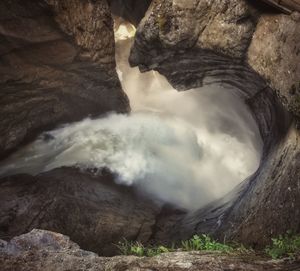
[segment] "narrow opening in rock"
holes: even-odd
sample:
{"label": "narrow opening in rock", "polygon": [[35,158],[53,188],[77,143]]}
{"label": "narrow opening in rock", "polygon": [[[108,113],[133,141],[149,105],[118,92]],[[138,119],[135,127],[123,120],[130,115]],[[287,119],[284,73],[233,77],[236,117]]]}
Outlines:
{"label": "narrow opening in rock", "polygon": [[[129,98],[132,111],[132,118],[139,118],[139,121],[149,129],[149,142],[162,138],[166,134],[164,128],[172,128],[173,139],[177,142],[176,148],[172,144],[168,150],[166,144],[161,142],[160,150],[164,162],[160,174],[149,180],[139,181],[138,186],[143,190],[159,196],[163,199],[179,206],[189,209],[197,209],[212,200],[223,196],[257,170],[262,152],[262,141],[257,124],[248,108],[239,96],[239,90],[222,86],[216,84],[183,92],[179,92],[172,87],[162,75],[155,71],[140,73],[139,68],[131,68],[128,63],[129,56],[135,33],[134,26],[120,18],[115,18],[115,33],[117,70],[122,86]],[[152,121],[161,126],[162,127],[154,127]]]}
{"label": "narrow opening in rock", "polygon": [[250,112],[234,89],[227,89],[217,85],[194,89],[184,92],[179,92],[172,88],[165,78],[156,72],[140,73],[137,68],[130,68],[128,58],[135,31],[134,25],[117,19],[115,25],[117,72],[123,87],[129,97],[132,111],[129,115],[111,113],[105,117],[94,119],[86,119],[43,134],[34,142],[23,148],[0,164],[0,176],[21,173],[36,174],[63,166],[74,166],[86,170],[93,169],[94,174],[101,174],[101,168],[107,168],[116,175],[116,182],[127,185],[132,185],[161,202],[165,202],[187,210],[194,210],[226,194],[255,171],[259,165],[262,143],[257,126]]}

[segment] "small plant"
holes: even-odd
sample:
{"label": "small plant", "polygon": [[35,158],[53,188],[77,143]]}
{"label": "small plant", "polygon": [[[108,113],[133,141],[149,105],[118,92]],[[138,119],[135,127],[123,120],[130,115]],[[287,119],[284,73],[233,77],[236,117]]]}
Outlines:
{"label": "small plant", "polygon": [[169,252],[174,251],[172,248],[168,248],[164,246],[157,246],[159,247],[154,246],[146,247],[141,243],[137,241],[133,242],[123,239],[123,241],[119,242],[117,246],[120,251],[121,255],[132,255],[140,257],[146,256],[148,257],[152,257],[160,254]]}
{"label": "small plant", "polygon": [[121,254],[124,255],[133,255],[141,257],[144,256],[145,250],[144,246],[139,242],[137,241],[135,242],[129,241],[124,238],[123,241],[120,241],[117,246],[120,251]]}
{"label": "small plant", "polygon": [[158,247],[154,247],[150,248],[152,247],[146,249],[146,256],[151,257],[159,255],[163,253],[167,253],[172,251],[171,249],[167,248],[164,246],[160,246]]}
{"label": "small plant", "polygon": [[182,248],[185,251],[214,251],[229,252],[233,251],[233,247],[230,246],[225,244],[220,243],[214,240],[209,236],[204,234],[200,235],[202,236],[194,235],[191,239],[184,241],[181,242]]}
{"label": "small plant", "polygon": [[273,238],[272,241],[272,245],[269,246],[265,249],[266,253],[274,259],[282,258],[283,257],[287,257],[294,258],[297,253],[300,253],[300,235],[292,235],[292,233],[288,231],[285,235],[281,235],[277,238]]}

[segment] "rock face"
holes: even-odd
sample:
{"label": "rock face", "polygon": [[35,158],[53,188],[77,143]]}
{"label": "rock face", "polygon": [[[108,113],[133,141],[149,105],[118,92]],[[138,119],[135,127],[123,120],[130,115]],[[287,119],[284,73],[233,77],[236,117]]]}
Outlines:
{"label": "rock face", "polygon": [[81,119],[89,115],[96,116],[110,111],[127,112],[129,107],[127,97],[123,92],[114,69],[114,48],[113,25],[108,6],[105,0],[93,1],[59,1],[49,0],[47,5],[43,0],[24,1],[15,0],[11,1],[1,1],[0,6],[0,101],[0,157],[7,155],[20,144],[30,139],[43,130],[52,128],[56,125]]}
{"label": "rock face", "polygon": [[114,255],[117,251],[116,244],[124,238],[146,242],[151,236],[156,217],[160,212],[160,208],[148,199],[139,197],[133,189],[114,184],[113,177],[110,173],[103,171],[102,176],[98,177],[72,169],[62,168],[34,177],[27,175],[18,175],[0,180],[0,239],[8,239],[36,228],[51,230],[68,235],[83,248],[96,252],[102,255]]}
{"label": "rock face", "polygon": [[290,112],[294,113],[298,118],[300,115],[300,13],[295,13],[291,16],[283,15],[265,14],[260,17],[258,24],[248,51],[248,62],[252,68],[265,78],[271,87],[275,90],[277,90],[282,102]]}
{"label": "rock face", "polygon": [[152,4],[145,17],[138,28],[135,42],[130,59],[131,65],[138,65],[141,70],[148,70],[156,67],[168,57],[184,50],[197,49],[210,52],[247,64],[266,80],[270,86],[278,92],[282,102],[288,110],[300,117],[298,102],[300,70],[300,15],[296,12],[290,15],[277,14],[268,9],[256,0],[254,4],[247,0],[225,1],[191,0],[187,1],[177,0],[169,0],[165,1],[155,0]]}
{"label": "rock face", "polygon": [[[294,121],[300,116],[299,109],[299,56],[299,14],[283,15],[270,12],[265,6],[242,0],[225,1],[193,0],[154,0],[145,18],[139,26],[130,59],[132,65],[139,65],[141,70],[155,69],[167,77],[171,84],[181,91],[207,84],[218,83],[235,88],[256,117],[264,143],[264,152],[261,165],[257,172],[227,196],[191,214],[163,210],[148,199],[138,197],[134,190],[112,184],[114,176],[104,171],[102,176],[98,177],[72,169],[59,169],[36,176],[18,175],[0,180],[0,238],[5,239],[39,228],[61,232],[68,235],[82,247],[106,255],[113,255],[117,249],[113,244],[123,237],[134,240],[165,242],[187,238],[194,233],[210,233],[221,239],[232,239],[256,246],[263,246],[274,236],[289,230],[300,232],[300,146],[299,142],[300,134]],[[128,112],[128,101],[122,90],[115,71],[112,21],[106,0],[64,0],[30,1],[12,0],[0,2],[0,132],[0,156],[5,156],[22,143],[44,130],[64,122],[74,121],[90,115],[95,116],[111,111]],[[9,243],[2,242],[0,259],[3,270],[77,270],[81,269],[94,270],[200,270],[287,270],[283,263],[257,262],[219,255],[206,255],[191,253],[179,253],[163,255],[152,259],[142,259],[130,257],[107,259],[83,251],[65,237],[57,234],[35,231],[30,234],[14,239]],[[25,252],[29,246],[34,249]]]}
{"label": "rock face", "polygon": [[2,271],[36,271],[40,270],[49,271],[86,270],[90,271],[115,270],[115,271],[128,270],[147,271],[147,270],[170,271],[196,270],[215,271],[225,270],[240,271],[244,270],[251,271],[268,270],[272,271],[289,270],[298,270],[300,264],[300,260],[296,260],[292,262],[274,261],[252,257],[246,257],[225,255],[214,253],[186,252],[179,252],[163,254],[152,258],[139,258],[132,256],[122,256],[110,258],[105,258],[99,257],[94,253],[82,250],[66,236],[48,231],[34,230],[29,233],[16,237],[8,243],[0,241],[0,262]]}
{"label": "rock face", "polygon": [[271,238],[288,230],[300,232],[299,214],[300,210],[300,166],[299,162],[300,152],[299,138],[300,134],[294,121],[299,117],[298,96],[298,83],[300,76],[300,49],[299,14],[285,15],[274,13],[264,6],[241,0],[233,1],[216,1],[196,0],[186,1],[176,0],[158,1],[153,2],[137,31],[135,42],[131,52],[130,61],[132,65],[138,65],[142,71],[154,69],[165,75],[171,84],[180,91],[200,87],[204,84],[221,84],[235,89],[245,101],[257,120],[264,143],[264,151],[260,167],[257,172],[227,196],[194,213],[182,216],[176,214],[159,222],[163,225],[156,232],[155,238],[168,241],[188,238],[194,233],[209,232],[221,240],[225,238],[243,242],[255,247],[265,245]]}

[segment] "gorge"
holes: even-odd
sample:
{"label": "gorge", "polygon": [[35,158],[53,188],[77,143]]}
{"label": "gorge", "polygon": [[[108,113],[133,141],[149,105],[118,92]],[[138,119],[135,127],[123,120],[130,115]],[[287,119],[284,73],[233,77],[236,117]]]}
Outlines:
{"label": "gorge", "polygon": [[[8,252],[14,241],[13,237],[38,229],[49,230],[67,235],[82,248],[106,256],[117,255],[116,243],[123,238],[149,243],[168,244],[189,238],[194,234],[207,233],[220,240],[231,240],[259,249],[269,243],[271,238],[290,230],[296,233],[300,232],[300,166],[299,151],[300,39],[299,12],[283,15],[260,1],[175,1],[124,1],[75,1],[37,0],[29,2],[15,0],[1,2],[0,49],[1,118],[0,155],[0,239],[11,240],[0,247],[1,258],[7,271],[12,263],[18,264],[25,252],[21,248]],[[42,248],[39,244],[40,236],[51,241],[55,234],[35,230],[20,239],[27,243],[37,240],[37,254]],[[277,268],[270,266],[270,270],[289,270],[280,263]],[[114,38],[113,17],[115,21],[116,43]],[[50,247],[58,245],[49,241]]]}

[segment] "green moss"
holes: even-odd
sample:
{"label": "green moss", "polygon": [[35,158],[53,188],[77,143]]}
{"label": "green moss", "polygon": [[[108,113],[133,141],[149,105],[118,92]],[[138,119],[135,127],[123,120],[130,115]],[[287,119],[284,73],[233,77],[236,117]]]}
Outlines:
{"label": "green moss", "polygon": [[135,242],[124,240],[120,242],[119,242],[117,246],[119,250],[122,255],[132,255],[140,257],[147,256],[147,257],[151,257],[165,253],[174,251],[174,248],[168,248],[164,246],[153,246],[145,247],[141,242],[135,241]]}

